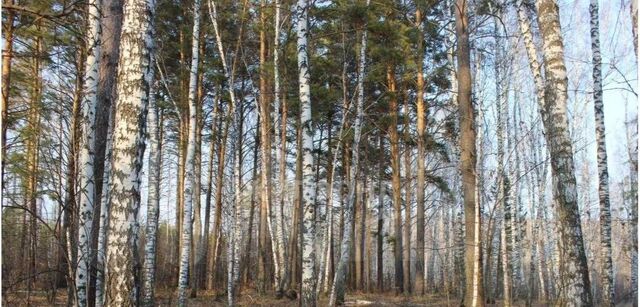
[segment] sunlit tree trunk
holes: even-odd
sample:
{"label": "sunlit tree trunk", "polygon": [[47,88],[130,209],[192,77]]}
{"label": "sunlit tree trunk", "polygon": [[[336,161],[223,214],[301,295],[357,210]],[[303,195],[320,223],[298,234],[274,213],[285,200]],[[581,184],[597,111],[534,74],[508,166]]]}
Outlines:
{"label": "sunlit tree trunk", "polygon": [[123,25],[121,39],[121,52],[119,56],[119,63],[128,63],[119,67],[118,73],[117,94],[112,154],[112,176],[110,177],[109,188],[111,194],[109,226],[108,230],[105,281],[105,306],[136,306],[137,287],[134,283],[134,269],[135,227],[140,200],[140,176],[142,169],[145,141],[146,112],[153,75],[153,70],[150,64],[152,60],[155,6],[155,0],[125,0],[123,10]]}
{"label": "sunlit tree trunk", "polygon": [[308,18],[309,4],[308,0],[298,0],[295,12],[297,19],[296,31],[297,35],[297,52],[299,91],[302,132],[302,154],[302,211],[302,273],[301,302],[302,306],[316,306],[317,302],[316,293],[316,259],[314,241],[315,235],[315,225],[316,203],[315,186],[313,170],[313,122],[311,116],[311,101],[308,45]]}
{"label": "sunlit tree trunk", "polygon": [[77,303],[80,307],[88,305],[88,299],[89,277],[92,252],[91,243],[95,197],[95,181],[94,170],[95,148],[95,126],[98,83],[99,79],[98,72],[99,67],[101,42],[100,35],[101,31],[100,0],[93,0],[88,2],[88,11],[87,52],[83,89],[81,133],[79,160],[79,177],[80,181],[78,238],[78,266],[76,272],[76,279]]}
{"label": "sunlit tree trunk", "polygon": [[200,27],[200,0],[194,1],[194,19],[192,35],[192,49],[188,101],[189,99],[189,130],[186,159],[185,172],[185,186],[184,190],[185,198],[183,217],[182,242],[180,257],[180,263],[178,287],[178,305],[183,307],[186,303],[186,290],[188,285],[189,267],[189,260],[191,256],[191,245],[193,225],[192,224],[192,214],[194,198],[195,176],[195,168],[197,121],[197,113],[198,103],[196,96],[198,76]]}
{"label": "sunlit tree trunk", "polygon": [[476,198],[477,194],[476,179],[476,136],[473,104],[471,100],[472,86],[470,64],[469,27],[467,16],[467,0],[457,0],[454,7],[458,42],[457,47],[457,60],[458,100],[460,127],[461,132],[460,139],[460,166],[462,177],[465,223],[465,262],[466,290],[464,304],[472,307],[484,305],[484,298],[482,286],[482,261],[480,235],[481,216],[479,203]]}
{"label": "sunlit tree trunk", "polygon": [[425,123],[426,111],[424,101],[424,71],[423,67],[424,57],[423,20],[422,11],[418,8],[416,11],[416,26],[419,31],[417,46],[417,76],[416,91],[417,123],[417,147],[416,210],[416,252],[415,279],[415,290],[416,294],[420,295],[424,294],[424,263],[425,235],[424,231],[425,225],[425,197],[424,193],[425,187],[425,133],[426,121]]}
{"label": "sunlit tree trunk", "polygon": [[[94,254],[95,268],[95,306],[101,306],[104,302],[104,262],[106,250],[106,238],[109,198],[109,180],[111,160],[111,153],[113,126],[113,116],[115,109],[117,71],[122,23],[122,0],[102,0],[102,6],[101,57],[100,61],[99,78],[97,93],[95,148],[96,155],[94,166],[96,181],[96,201],[94,213],[94,242],[96,250]],[[108,116],[99,116],[99,114],[108,114]],[[88,295],[91,299],[92,292]]]}
{"label": "sunlit tree trunk", "polygon": [[274,86],[274,94],[273,123],[275,144],[273,155],[275,159],[273,174],[275,178],[274,183],[275,193],[274,191],[276,207],[271,210],[273,217],[273,238],[276,256],[277,270],[274,281],[277,294],[282,294],[284,285],[283,278],[287,267],[284,229],[283,202],[283,187],[285,183],[286,165],[286,160],[284,155],[286,154],[286,112],[286,108],[282,105],[282,117],[279,113],[281,108],[280,91],[279,55],[280,50],[280,0],[274,0],[275,11],[274,34],[275,32],[273,54]]}
{"label": "sunlit tree trunk", "polygon": [[560,280],[561,288],[560,299],[564,304],[575,305],[592,305],[593,300],[590,290],[590,283],[580,221],[580,214],[577,199],[577,192],[572,145],[568,127],[567,110],[567,74],[564,62],[564,49],[562,40],[558,6],[556,0],[539,0],[537,4],[538,14],[538,22],[542,36],[543,44],[545,83],[544,88],[545,101],[544,107],[540,110],[545,128],[545,135],[550,155],[553,181],[553,191],[559,225],[560,243]]}

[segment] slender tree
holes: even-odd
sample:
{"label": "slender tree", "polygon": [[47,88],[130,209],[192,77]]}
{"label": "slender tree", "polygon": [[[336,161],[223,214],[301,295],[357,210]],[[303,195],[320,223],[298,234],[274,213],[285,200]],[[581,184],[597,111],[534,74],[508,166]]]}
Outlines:
{"label": "slender tree", "polygon": [[193,9],[194,17],[192,36],[192,51],[188,101],[189,99],[189,133],[186,159],[185,176],[186,178],[184,191],[185,197],[185,202],[183,216],[184,225],[182,231],[182,246],[180,256],[180,266],[178,286],[178,305],[183,307],[186,303],[186,291],[188,284],[189,264],[189,260],[191,256],[191,241],[193,233],[192,214],[194,198],[195,174],[195,160],[196,152],[197,114],[198,102],[196,98],[197,84],[198,78],[200,26],[200,0],[195,0]]}
{"label": "slender tree", "polygon": [[101,30],[100,1],[96,0],[88,2],[87,58],[86,60],[83,90],[81,135],[81,150],[79,156],[80,179],[78,241],[78,267],[76,271],[76,288],[78,300],[77,304],[82,307],[88,305],[89,276],[92,256],[91,243],[95,197],[95,181],[94,170],[95,148],[95,128],[98,83],[99,79],[98,73],[100,61],[100,54],[101,42],[100,35]]}
{"label": "slender tree", "polygon": [[599,183],[600,223],[600,252],[602,292],[602,304],[606,306],[612,306],[614,302],[613,271],[611,239],[611,213],[609,195],[609,181],[606,145],[606,139],[602,83],[602,60],[600,50],[599,9],[597,0],[591,0],[589,8],[590,13],[591,41],[593,64],[593,97],[594,101],[595,129],[597,148],[597,156]]}
{"label": "slender tree", "polygon": [[[351,252],[352,242],[351,232],[354,227],[352,223],[354,212],[354,208],[356,197],[356,180],[350,180],[347,201],[344,209],[345,217],[345,228],[344,226],[340,251],[341,251],[337,268],[334,278],[329,304],[331,306],[338,304],[340,305],[344,303],[345,289],[345,282],[347,271],[347,266]],[[359,166],[359,150],[362,131],[362,124],[364,116],[364,81],[366,65],[367,29],[366,28],[366,22],[362,32],[358,73],[358,95],[356,107],[356,113],[353,126],[354,132],[354,136],[353,143],[351,147],[353,160],[351,164],[351,174],[357,174]],[[371,1],[367,0],[367,7]],[[346,117],[345,113],[342,117]]]}
{"label": "slender tree", "polygon": [[472,307],[484,305],[484,299],[482,284],[482,261],[480,235],[480,227],[481,223],[480,206],[476,198],[477,194],[476,179],[476,136],[473,104],[471,100],[472,90],[470,59],[469,28],[467,13],[468,2],[464,0],[457,0],[454,9],[457,39],[457,73],[458,91],[457,98],[459,110],[460,134],[460,166],[462,177],[465,224],[465,261],[464,259],[466,281],[464,303]]}
{"label": "slender tree", "polygon": [[426,113],[424,99],[424,51],[423,16],[421,8],[417,8],[415,18],[416,28],[418,29],[417,54],[417,79],[416,83],[417,149],[416,203],[416,252],[415,279],[415,288],[416,294],[420,295],[424,294],[424,273],[425,227],[425,197],[424,193],[425,189],[425,126],[426,128],[425,117]]}

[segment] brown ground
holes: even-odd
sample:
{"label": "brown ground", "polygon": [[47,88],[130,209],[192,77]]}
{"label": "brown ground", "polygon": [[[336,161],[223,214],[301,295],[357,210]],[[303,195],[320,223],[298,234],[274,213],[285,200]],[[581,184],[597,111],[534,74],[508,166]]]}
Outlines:
{"label": "brown ground", "polygon": [[[346,299],[345,306],[439,306],[458,307],[459,301],[454,298],[447,299],[446,297],[427,295],[421,297],[415,296],[397,296],[392,293],[348,293]],[[273,296],[259,296],[254,290],[246,290],[241,293],[237,300],[237,306],[275,306],[279,307],[298,306],[296,300],[292,300],[285,298],[277,299]],[[214,293],[211,291],[200,291],[197,298],[188,298],[188,306],[198,307],[203,306],[226,306],[226,294],[222,293]],[[41,291],[33,293],[30,306],[66,306],[66,289],[59,289],[53,302],[50,299],[52,294]],[[26,292],[13,292],[8,294],[3,292],[2,306],[27,306]],[[163,306],[172,307],[176,305],[175,291],[168,290],[159,290],[156,297],[157,306]],[[319,306],[326,306],[328,302],[328,297],[320,297]],[[524,302],[516,302],[513,306],[524,306]],[[533,306],[549,306],[546,304],[538,303]],[[497,304],[487,306],[501,306],[500,302]]]}

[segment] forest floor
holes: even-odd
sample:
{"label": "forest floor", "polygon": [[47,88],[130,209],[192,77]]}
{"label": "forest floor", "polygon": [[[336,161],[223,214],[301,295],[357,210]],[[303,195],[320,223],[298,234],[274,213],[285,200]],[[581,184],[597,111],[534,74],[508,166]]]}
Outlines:
{"label": "forest floor", "polygon": [[[417,296],[395,295],[391,292],[384,293],[347,293],[345,302],[345,306],[438,306],[456,307],[460,305],[457,299],[433,295]],[[66,306],[66,290],[58,289],[55,300],[51,300],[51,292],[37,291],[33,293],[29,305],[26,299],[26,291],[16,291],[9,294],[3,293],[2,306]],[[245,290],[237,297],[237,306],[268,306],[289,307],[298,306],[298,301],[286,298],[278,299],[271,295],[260,296],[253,290]],[[187,305],[195,307],[206,306],[226,306],[226,294],[209,291],[200,291],[197,298],[189,298]],[[176,306],[175,291],[167,290],[157,290],[156,297],[157,306],[164,306],[171,307]],[[327,306],[329,297],[321,296],[317,306]],[[535,307],[549,306],[549,304],[538,302],[531,305]],[[513,306],[525,306],[525,302],[514,302]],[[503,306],[499,300],[496,304],[486,306]],[[618,306],[632,306],[624,303]]]}

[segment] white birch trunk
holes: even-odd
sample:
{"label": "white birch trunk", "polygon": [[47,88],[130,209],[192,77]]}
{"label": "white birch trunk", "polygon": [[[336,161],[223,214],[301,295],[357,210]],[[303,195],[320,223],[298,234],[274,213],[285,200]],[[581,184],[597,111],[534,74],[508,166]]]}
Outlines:
{"label": "white birch trunk", "polygon": [[589,8],[590,14],[591,42],[593,63],[593,90],[596,140],[597,146],[597,159],[599,182],[600,226],[600,257],[602,292],[602,302],[603,306],[612,306],[614,302],[613,271],[611,237],[611,213],[609,195],[609,181],[607,157],[603,96],[602,73],[601,69],[602,65],[602,60],[600,52],[599,9],[597,0],[591,0]]}
{"label": "white birch trunk", "polygon": [[522,36],[528,59],[530,69],[533,75],[536,92],[537,101],[540,109],[544,109],[545,104],[544,83],[541,70],[542,68],[539,62],[536,47],[533,41],[533,36],[531,30],[531,19],[524,6],[524,0],[519,0],[516,5],[518,16],[518,22],[520,29],[520,33]]}
{"label": "white birch trunk", "polygon": [[[360,57],[359,61],[358,80],[358,96],[356,108],[356,113],[354,125],[354,137],[352,147],[352,160],[350,173],[353,177],[349,183],[344,220],[343,238],[341,244],[339,260],[335,274],[329,302],[330,307],[338,304],[343,304],[345,292],[345,282],[349,260],[351,244],[352,239],[351,234],[353,228],[352,219],[354,212],[356,180],[359,167],[359,149],[362,130],[362,123],[364,116],[364,83],[366,60],[367,32],[365,24],[361,39]],[[371,1],[367,0],[367,8]],[[346,112],[342,119],[346,118]]]}
{"label": "white birch trunk", "polygon": [[281,130],[281,118],[278,113],[280,109],[280,86],[279,63],[280,27],[280,0],[275,0],[275,30],[273,58],[274,64],[274,117],[273,115],[275,140],[274,153],[275,160],[273,173],[276,178],[274,181],[276,205],[275,210],[271,210],[275,218],[275,226],[270,227],[275,231],[272,237],[275,241],[274,248],[276,255],[274,263],[278,265],[274,281],[275,283],[275,288],[278,293],[282,292],[284,286],[283,279],[286,269],[286,262],[283,220],[283,190],[284,182],[281,182],[281,168],[287,167],[283,162],[285,152],[281,149],[286,141]]}
{"label": "white birch trunk", "polygon": [[296,29],[297,35],[297,59],[299,71],[299,95],[301,108],[300,113],[302,128],[302,171],[302,205],[303,209],[302,224],[302,271],[301,302],[302,306],[316,306],[317,302],[316,293],[316,259],[314,243],[315,231],[316,198],[313,165],[313,124],[311,116],[310,80],[309,67],[309,59],[307,46],[308,40],[308,16],[309,4],[308,0],[298,0],[296,9],[297,21]]}
{"label": "white birch trunk", "polygon": [[149,156],[149,171],[148,178],[149,180],[146,229],[145,231],[146,237],[143,271],[142,306],[154,306],[154,293],[156,270],[156,258],[158,222],[160,205],[162,157],[162,144],[161,135],[162,127],[159,118],[159,109],[156,102],[153,90],[149,99],[149,113],[148,111],[150,155]]}
{"label": "white birch trunk", "polygon": [[137,305],[134,281],[134,228],[137,221],[136,215],[140,202],[140,174],[142,170],[145,138],[146,113],[150,89],[153,77],[152,61],[155,6],[155,0],[125,0],[123,8],[123,22],[118,74],[116,106],[112,154],[112,175],[109,185],[111,194],[109,228],[108,226],[105,284],[105,306],[132,306]]}
{"label": "white birch trunk", "polygon": [[100,56],[100,35],[101,31],[100,0],[92,0],[87,3],[88,8],[87,55],[83,88],[81,135],[80,151],[78,164],[80,168],[79,178],[80,182],[78,232],[78,263],[75,277],[77,296],[77,305],[81,307],[88,305],[88,292],[92,250],[91,249],[91,237],[94,214],[95,190],[94,162],[95,156],[95,123],[97,100],[98,75]]}
{"label": "white birch trunk", "polygon": [[180,263],[178,285],[178,306],[185,306],[186,302],[186,290],[188,285],[189,267],[189,260],[191,255],[192,223],[192,214],[194,198],[193,192],[195,185],[195,157],[196,153],[197,113],[198,103],[196,96],[198,76],[199,52],[200,12],[200,0],[195,0],[193,9],[194,15],[194,19],[192,35],[192,47],[189,89],[188,95],[189,107],[189,129],[186,158],[184,195],[185,199],[183,217],[182,247],[180,255]]}
{"label": "white birch trunk", "polygon": [[556,0],[539,0],[537,4],[538,14],[538,20],[543,40],[545,79],[545,85],[544,89],[545,101],[544,108],[540,110],[543,120],[547,142],[551,160],[554,198],[559,225],[560,242],[560,304],[587,306],[592,305],[593,300],[590,290],[590,283],[580,220],[572,145],[568,127],[567,110],[567,74],[564,62],[564,52],[558,6]]}

